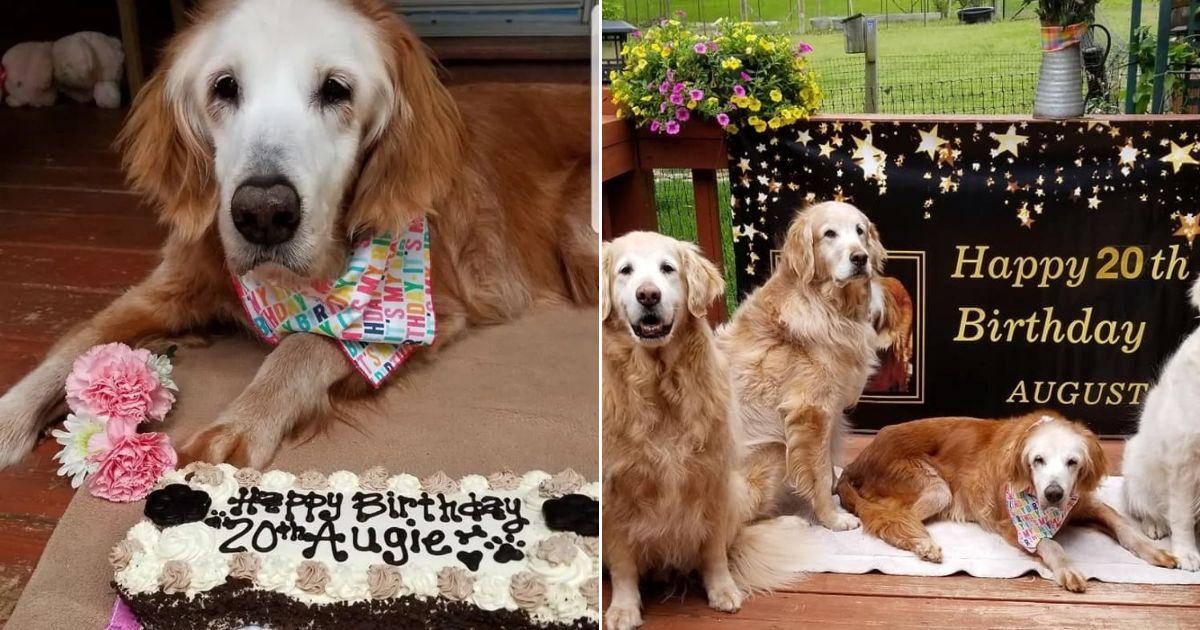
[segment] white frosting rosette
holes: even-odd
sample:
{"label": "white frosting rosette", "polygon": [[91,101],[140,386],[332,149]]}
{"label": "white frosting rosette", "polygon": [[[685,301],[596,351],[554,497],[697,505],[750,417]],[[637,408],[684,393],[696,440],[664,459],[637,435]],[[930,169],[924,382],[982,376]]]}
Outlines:
{"label": "white frosting rosette", "polygon": [[235,477],[238,469],[228,464],[220,464],[216,467],[221,470],[223,474],[221,483],[214,486],[210,485],[194,483],[190,484],[194,489],[201,490],[208,493],[214,504],[220,502],[225,502],[230,498],[237,495],[240,486]]}
{"label": "white frosting rosette", "polygon": [[134,554],[131,561],[124,570],[116,574],[116,581],[126,590],[135,594],[147,593],[158,589],[158,579],[161,572],[163,563],[151,554],[147,553]]}
{"label": "white frosting rosette", "polygon": [[335,564],[330,572],[330,578],[326,588],[326,593],[331,597],[338,600],[351,601],[367,599],[369,594],[368,575],[366,568],[360,566],[356,567],[348,564]]}
{"label": "white frosting rosette", "polygon": [[191,579],[187,592],[191,594],[209,589],[224,583],[229,573],[228,564],[223,554],[209,553],[202,557],[190,562],[191,572]]}
{"label": "white frosting rosette", "polygon": [[258,484],[259,489],[274,492],[286,492],[293,489],[296,476],[284,471],[273,470],[263,474]]}
{"label": "white frosting rosette", "polygon": [[218,555],[217,546],[213,529],[199,521],[165,528],[158,539],[157,556],[164,561],[175,560],[181,560],[193,564],[204,558]]}
{"label": "white frosting rosette", "polygon": [[261,558],[261,563],[256,579],[257,584],[262,588],[286,594],[291,593],[294,589],[299,561],[295,558],[289,558],[282,555],[272,554],[263,554]]}
{"label": "white frosting rosette", "polygon": [[527,494],[532,493],[536,494],[541,483],[552,478],[552,475],[543,471],[531,471],[522,476],[520,484],[517,491],[523,494]]}
{"label": "white frosting rosette", "polygon": [[405,594],[415,595],[423,598],[436,596],[439,594],[437,572],[428,567],[414,566],[401,570],[401,581]]}
{"label": "white frosting rosette", "polygon": [[566,584],[577,590],[582,583],[594,576],[595,568],[592,561],[583,550],[577,548],[575,556],[570,562],[561,564],[554,564],[538,557],[536,553],[527,555],[530,570],[542,576],[547,585]]}
{"label": "white frosting rosette", "polygon": [[126,538],[139,543],[144,551],[150,552],[157,547],[160,537],[160,533],[157,527],[150,522],[145,520],[139,522],[131,528],[127,534]]}
{"label": "white frosting rosette", "polygon": [[580,489],[579,493],[583,494],[597,500],[600,498],[601,490],[601,485],[597,482],[592,482],[585,485]]}
{"label": "white frosting rosette", "polygon": [[186,474],[180,469],[172,469],[165,472],[159,477],[158,484],[161,488],[172,484],[182,484],[187,485]]}
{"label": "white frosting rosette", "polygon": [[476,578],[472,600],[475,605],[484,610],[492,611],[502,609],[513,609],[517,608],[515,601],[511,597],[510,590],[511,586],[509,577],[500,575],[487,575]]}
{"label": "white frosting rosette", "polygon": [[407,496],[419,496],[421,492],[421,481],[416,477],[409,474],[400,474],[390,478],[388,484],[388,488],[397,494]]}
{"label": "white frosting rosette", "polygon": [[470,492],[481,493],[489,490],[490,485],[486,477],[479,475],[467,475],[461,479],[459,483],[460,491],[465,494]]}
{"label": "white frosting rosette", "polygon": [[558,619],[570,619],[582,616],[587,612],[587,603],[578,588],[564,583],[550,584],[547,589],[545,607]]}
{"label": "white frosting rosette", "polygon": [[359,490],[359,480],[357,474],[343,470],[330,474],[327,479],[330,490],[350,494]]}

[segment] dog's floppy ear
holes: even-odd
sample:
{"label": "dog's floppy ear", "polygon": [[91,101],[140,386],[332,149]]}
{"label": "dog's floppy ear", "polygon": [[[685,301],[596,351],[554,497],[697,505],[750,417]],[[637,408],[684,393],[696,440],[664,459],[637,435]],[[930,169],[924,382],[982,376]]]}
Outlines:
{"label": "dog's floppy ear", "polygon": [[686,281],[688,310],[695,317],[702,318],[706,316],[708,307],[712,302],[724,293],[724,281],[714,264],[704,257],[697,246],[690,243],[682,244],[680,255],[683,275]]}
{"label": "dog's floppy ear", "polygon": [[1087,452],[1085,460],[1080,463],[1079,475],[1076,484],[1080,493],[1094,491],[1107,474],[1108,466],[1107,457],[1096,435],[1084,425],[1076,422],[1072,423],[1076,431],[1082,436],[1085,441]]}
{"label": "dog's floppy ear", "polygon": [[175,56],[169,52],[160,67],[138,93],[116,143],[122,154],[123,166],[133,189],[159,204],[161,219],[170,226],[174,236],[190,241],[200,238],[212,222],[217,208],[217,186],[212,170],[212,150],[210,144],[188,123],[186,105],[173,99],[166,88],[167,74]]}
{"label": "dog's floppy ear", "polygon": [[1005,458],[1004,464],[1005,479],[1019,490],[1033,485],[1032,475],[1029,464],[1024,458],[1026,443],[1036,419],[1028,417],[1011,421],[1020,423],[1021,427],[1010,437],[1002,450]]}
{"label": "dog's floppy ear", "polygon": [[601,244],[600,281],[600,311],[602,321],[607,321],[611,315],[612,307],[612,299],[610,295],[611,279],[611,247],[610,243],[606,241]]}
{"label": "dog's floppy ear", "polygon": [[348,208],[346,226],[351,234],[360,230],[382,231],[399,229],[417,216],[434,211],[437,204],[451,191],[464,156],[465,127],[460,111],[438,76],[428,50],[384,3],[359,2],[361,10],[377,27],[388,73],[391,97],[385,119],[377,122],[375,138],[370,138]]}
{"label": "dog's floppy ear", "polygon": [[882,274],[887,258],[887,253],[882,244],[878,230],[874,223],[868,219],[866,228],[868,253],[873,264],[873,269],[876,274]]}
{"label": "dog's floppy ear", "polygon": [[782,250],[784,263],[790,267],[804,285],[810,283],[815,279],[814,241],[811,228],[812,218],[812,213],[806,209],[798,213],[788,228]]}

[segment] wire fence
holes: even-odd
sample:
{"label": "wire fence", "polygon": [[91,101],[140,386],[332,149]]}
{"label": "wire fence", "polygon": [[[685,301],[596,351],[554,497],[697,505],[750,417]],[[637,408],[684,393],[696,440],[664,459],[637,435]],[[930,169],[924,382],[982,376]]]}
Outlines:
{"label": "wire fence", "polygon": [[[602,8],[605,18],[623,20],[638,26],[645,26],[665,18],[683,15],[687,21],[702,26],[723,18],[751,21],[768,27],[795,32],[806,32],[812,28],[811,19],[823,17],[843,17],[859,13],[881,17],[884,22],[933,21],[939,16],[953,16],[957,9],[970,6],[994,6],[996,19],[1036,19],[1033,10],[1023,10],[1023,0],[604,0]],[[807,23],[801,24],[801,17]]]}
{"label": "wire fence", "polygon": [[[684,169],[660,169],[654,171],[654,186],[659,232],[684,241],[696,242],[698,238],[695,211],[695,202],[691,171]],[[717,192],[723,253],[727,312],[732,312],[737,305],[736,272],[733,266],[732,213],[730,202],[730,187],[727,170],[717,170]]]}

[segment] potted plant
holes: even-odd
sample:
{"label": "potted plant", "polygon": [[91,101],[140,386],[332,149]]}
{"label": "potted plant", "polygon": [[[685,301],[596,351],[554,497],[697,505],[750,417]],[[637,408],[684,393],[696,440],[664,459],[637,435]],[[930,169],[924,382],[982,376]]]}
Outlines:
{"label": "potted plant", "polygon": [[714,121],[731,134],[746,125],[760,131],[778,128],[806,118],[814,112],[821,102],[822,94],[804,56],[812,48],[804,43],[793,45],[786,37],[764,33],[750,23],[718,20],[714,36],[694,33],[678,20],[670,19],[635,35],[624,48],[624,67],[610,75],[612,98],[619,116],[633,119],[637,125],[655,133],[674,135],[691,119]]}
{"label": "potted plant", "polygon": [[1055,119],[1081,116],[1084,111],[1084,104],[1080,39],[1094,18],[1094,9],[1099,0],[1025,0],[1025,4],[1036,4],[1036,11],[1041,23],[1041,42],[1043,55],[1034,106],[1034,116]]}

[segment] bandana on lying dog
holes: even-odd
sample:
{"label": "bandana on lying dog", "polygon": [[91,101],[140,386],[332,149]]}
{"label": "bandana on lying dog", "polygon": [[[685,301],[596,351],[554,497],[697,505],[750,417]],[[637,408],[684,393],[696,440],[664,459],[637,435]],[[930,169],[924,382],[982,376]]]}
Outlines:
{"label": "bandana on lying dog", "polygon": [[274,346],[284,336],[293,333],[315,333],[338,339],[349,361],[375,388],[420,345],[431,345],[435,335],[435,318],[430,283],[429,235],[424,217],[415,220],[399,235],[384,233],[361,240],[353,246],[346,270],[336,279],[316,281],[299,289],[274,287],[259,278],[254,270],[234,279],[237,292],[250,318],[263,338]]}
{"label": "bandana on lying dog", "polygon": [[1018,541],[1022,547],[1031,553],[1035,552],[1040,540],[1052,538],[1062,526],[1078,499],[1077,495],[1071,495],[1062,508],[1054,506],[1043,508],[1038,504],[1034,488],[1028,487],[1016,492],[1010,483],[1005,488],[1005,501],[1010,518],[1016,529]]}

